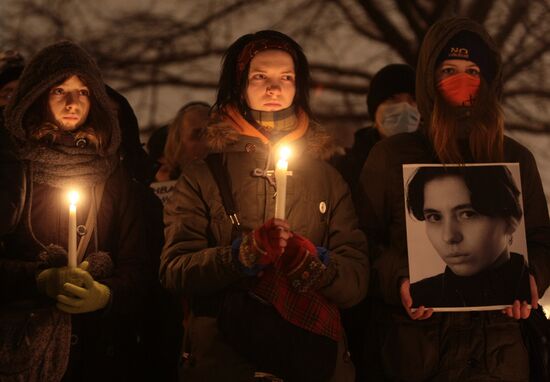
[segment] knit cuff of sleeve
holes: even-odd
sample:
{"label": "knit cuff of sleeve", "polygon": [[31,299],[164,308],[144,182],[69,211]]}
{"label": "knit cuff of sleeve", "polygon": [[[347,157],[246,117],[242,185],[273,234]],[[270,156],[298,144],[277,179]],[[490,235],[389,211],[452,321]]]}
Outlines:
{"label": "knit cuff of sleeve", "polygon": [[318,289],[318,283],[327,268],[317,256],[312,255],[308,255],[303,257],[299,264],[298,264],[291,270],[287,273],[287,277],[292,287],[297,291],[303,293],[312,290]]}
{"label": "knit cuff of sleeve", "polygon": [[324,247],[316,247],[317,253],[320,261],[326,266],[328,266],[330,258],[330,251]]}
{"label": "knit cuff of sleeve", "polygon": [[248,276],[255,276],[266,267],[257,263],[259,258],[266,253],[256,244],[253,232],[250,233],[244,234],[240,237],[234,240],[231,247],[232,251],[232,255],[236,263],[238,263],[241,271]]}

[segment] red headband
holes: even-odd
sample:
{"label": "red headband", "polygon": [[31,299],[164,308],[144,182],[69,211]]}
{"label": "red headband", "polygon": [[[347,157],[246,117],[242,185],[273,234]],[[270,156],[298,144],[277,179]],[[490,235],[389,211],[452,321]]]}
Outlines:
{"label": "red headband", "polygon": [[255,55],[262,51],[266,50],[275,49],[282,50],[290,54],[296,63],[296,55],[290,44],[284,41],[276,39],[260,39],[262,40],[257,40],[247,43],[241,52],[238,57],[237,64],[237,82],[240,83],[242,74],[247,65],[248,65]]}

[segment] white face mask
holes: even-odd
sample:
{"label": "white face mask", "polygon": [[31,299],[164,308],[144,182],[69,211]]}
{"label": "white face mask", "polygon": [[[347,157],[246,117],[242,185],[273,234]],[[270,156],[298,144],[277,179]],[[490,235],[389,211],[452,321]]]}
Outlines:
{"label": "white face mask", "polygon": [[389,137],[398,133],[415,131],[419,125],[420,119],[420,114],[417,109],[406,102],[401,102],[386,106],[382,111],[381,119],[381,130],[384,135]]}

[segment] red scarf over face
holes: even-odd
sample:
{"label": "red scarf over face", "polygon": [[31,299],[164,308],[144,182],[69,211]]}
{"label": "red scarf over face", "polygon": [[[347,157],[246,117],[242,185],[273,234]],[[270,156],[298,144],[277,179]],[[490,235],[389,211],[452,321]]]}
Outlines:
{"label": "red scarf over face", "polygon": [[[282,317],[289,322],[299,327],[317,334],[323,335],[336,341],[340,341],[342,334],[342,326],[339,311],[336,305],[328,301],[318,291],[298,292],[291,286],[284,272],[272,266],[264,271],[259,278],[257,284],[251,289],[255,294],[272,304]],[[269,139],[243,118],[234,106],[229,106],[225,109],[226,113],[225,120],[242,135],[256,137],[266,144],[269,143]],[[297,116],[297,127],[277,142],[277,146],[292,142],[304,136],[309,126],[309,119],[306,113],[298,109]]]}
{"label": "red scarf over face", "polygon": [[445,99],[453,106],[471,106],[474,99],[479,89],[480,83],[480,78],[477,76],[473,76],[466,73],[460,73],[448,77],[442,80],[438,84],[438,88]]}

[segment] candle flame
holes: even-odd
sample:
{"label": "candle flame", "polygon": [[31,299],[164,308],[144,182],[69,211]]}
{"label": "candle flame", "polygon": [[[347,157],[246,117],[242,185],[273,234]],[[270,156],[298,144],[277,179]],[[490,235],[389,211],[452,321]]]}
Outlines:
{"label": "candle flame", "polygon": [[79,196],[78,192],[73,190],[68,193],[68,196],[70,204],[74,205],[78,202]]}
{"label": "candle flame", "polygon": [[289,147],[287,146],[282,146],[279,151],[280,159],[286,161],[290,157],[291,151]]}

